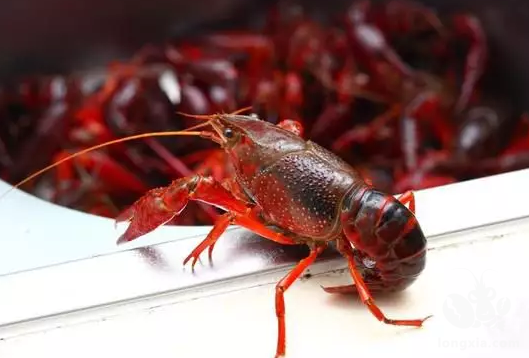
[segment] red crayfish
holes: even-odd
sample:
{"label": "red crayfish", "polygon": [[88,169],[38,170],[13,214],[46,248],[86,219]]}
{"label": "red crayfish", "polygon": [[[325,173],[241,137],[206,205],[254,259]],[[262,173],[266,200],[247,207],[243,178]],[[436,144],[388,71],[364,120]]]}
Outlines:
{"label": "red crayfish", "polygon": [[[415,216],[415,200],[412,192],[407,192],[398,199],[375,189],[364,180],[359,172],[331,152],[311,141],[306,141],[299,136],[301,126],[291,120],[285,120],[275,125],[259,119],[256,115],[242,115],[238,111],[230,114],[188,115],[206,121],[184,131],[150,133],[121,138],[80,151],[71,157],[78,156],[110,144],[152,136],[186,135],[207,138],[220,145],[228,157],[233,176],[220,182],[211,177],[196,174],[174,180],[169,186],[152,189],[116,218],[117,222],[127,221],[131,223],[117,243],[128,242],[146,234],[168,222],[183,211],[190,200],[213,205],[225,211],[217,220],[209,234],[184,260],[184,265],[191,259],[193,268],[201,253],[207,248],[210,256],[217,241],[229,225],[238,225],[274,242],[287,245],[306,244],[310,249],[310,254],[302,260],[277,284],[275,296],[278,331],[276,357],[284,356],[286,348],[285,310],[284,293],[331,243],[335,243],[338,250],[347,260],[354,285],[325,288],[327,292],[357,292],[362,301],[379,321],[391,325],[420,327],[426,319],[388,319],[374,301],[372,293],[400,291],[413,283],[425,267],[427,250],[425,236]],[[64,158],[26,179],[18,186],[68,159]],[[195,131],[208,125],[213,130]]]}

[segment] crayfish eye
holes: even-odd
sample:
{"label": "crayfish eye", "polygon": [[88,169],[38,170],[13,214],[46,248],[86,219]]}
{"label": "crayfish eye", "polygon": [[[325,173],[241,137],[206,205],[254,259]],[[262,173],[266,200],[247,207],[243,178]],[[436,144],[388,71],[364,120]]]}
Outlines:
{"label": "crayfish eye", "polygon": [[227,128],[225,129],[224,130],[224,136],[229,139],[232,138],[233,138],[234,134],[232,129],[228,128]]}

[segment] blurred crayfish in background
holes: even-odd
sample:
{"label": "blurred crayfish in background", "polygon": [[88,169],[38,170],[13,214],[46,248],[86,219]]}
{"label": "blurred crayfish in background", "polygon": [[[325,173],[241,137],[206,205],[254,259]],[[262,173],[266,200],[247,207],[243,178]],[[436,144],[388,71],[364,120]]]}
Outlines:
{"label": "blurred crayfish in background", "polygon": [[[489,56],[487,39],[477,18],[464,12],[444,19],[430,9],[414,2],[393,0],[381,4],[361,0],[352,2],[345,11],[324,19],[315,16],[294,2],[282,2],[270,9],[261,28],[215,32],[143,47],[131,60],[109,64],[107,68],[64,75],[27,77],[0,87],[0,177],[13,184],[38,169],[83,148],[124,136],[151,131],[182,130],[200,122],[177,113],[204,114],[233,111],[249,105],[261,119],[272,123],[291,118],[304,124],[302,136],[329,149],[360,170],[365,177],[381,190],[395,194],[522,168],[529,167],[529,138],[525,118],[506,98],[492,97],[481,90],[482,77],[487,73]],[[22,188],[49,201],[102,216],[114,217],[150,188],[164,185],[176,178],[196,173],[212,176],[219,181],[231,174],[223,152],[209,142],[184,138],[153,138],[118,145],[79,157]],[[190,225],[212,224],[218,214],[216,209],[190,202],[190,207],[174,220],[173,224]]]}

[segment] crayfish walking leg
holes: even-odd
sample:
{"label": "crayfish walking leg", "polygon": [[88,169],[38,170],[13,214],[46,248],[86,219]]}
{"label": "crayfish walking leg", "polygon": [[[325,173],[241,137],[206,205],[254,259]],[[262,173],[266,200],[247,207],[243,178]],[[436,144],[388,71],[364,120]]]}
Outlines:
{"label": "crayfish walking leg", "polygon": [[312,247],[309,256],[299,262],[292,271],[287,274],[276,286],[276,312],[278,323],[278,340],[277,345],[276,358],[284,356],[286,347],[285,309],[284,293],[299,277],[307,267],[311,265],[316,259],[325,249],[327,245],[321,245],[313,248]]}
{"label": "crayfish walking leg", "polygon": [[424,321],[431,317],[430,315],[422,319],[388,319],[376,304],[363,278],[356,265],[355,255],[349,243],[343,237],[337,241],[339,251],[347,258],[349,269],[356,288],[361,300],[378,320],[384,323],[392,325],[421,327]]}
{"label": "crayfish walking leg", "polygon": [[285,236],[266,227],[258,218],[255,211],[248,209],[246,213],[242,214],[234,212],[229,212],[220,216],[215,223],[213,228],[206,237],[191,253],[184,261],[184,266],[193,257],[192,268],[193,268],[197,261],[200,254],[208,247],[208,255],[211,260],[213,248],[218,239],[224,232],[230,224],[241,226],[265,238],[278,243],[288,245],[293,245],[297,243],[286,236]]}
{"label": "crayfish walking leg", "polygon": [[407,191],[401,195],[398,199],[403,205],[405,205],[409,203],[409,208],[412,213],[415,214],[415,197],[413,192],[411,191]]}
{"label": "crayfish walking leg", "polygon": [[208,248],[208,256],[211,261],[212,253],[215,244],[218,239],[225,231],[232,221],[235,216],[231,213],[225,213],[217,219],[212,229],[204,240],[187,256],[183,263],[185,265],[193,257],[192,268],[193,269],[200,255],[204,249]]}

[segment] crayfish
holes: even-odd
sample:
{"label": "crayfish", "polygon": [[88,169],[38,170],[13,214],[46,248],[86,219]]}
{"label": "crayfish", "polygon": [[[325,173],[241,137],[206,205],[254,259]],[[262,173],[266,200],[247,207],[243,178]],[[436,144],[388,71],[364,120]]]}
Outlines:
{"label": "crayfish", "polygon": [[[307,245],[311,253],[296,265],[276,286],[275,299],[278,328],[276,357],[284,356],[286,351],[285,305],[284,296],[288,289],[332,242],[346,259],[354,285],[324,288],[329,293],[356,292],[376,319],[388,325],[421,327],[425,319],[389,319],[373,300],[373,293],[401,291],[412,284],[425,267],[427,247],[425,236],[415,216],[415,201],[413,192],[406,192],[398,199],[376,189],[363,179],[359,172],[331,152],[311,141],[306,141],[299,135],[302,127],[292,120],[281,121],[277,125],[261,120],[255,115],[242,115],[238,111],[230,114],[188,115],[206,121],[184,131],[149,133],[122,138],[88,148],[61,160],[25,179],[19,186],[50,168],[58,165],[71,158],[108,145],[144,137],[182,135],[203,137],[217,143],[226,154],[232,175],[220,182],[209,176],[195,174],[175,180],[167,186],[150,190],[115,218],[117,222],[128,221],[129,225],[117,243],[125,243],[147,234],[180,214],[191,200],[213,205],[225,211],[216,221],[208,236],[184,259],[184,265],[191,261],[192,268],[204,250],[208,249],[210,257],[217,241],[230,225],[238,225],[277,243],[287,245]],[[196,131],[208,125],[212,130]]]}

